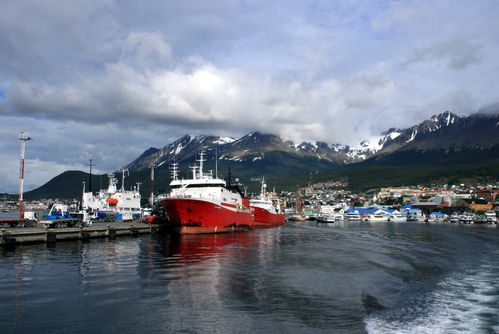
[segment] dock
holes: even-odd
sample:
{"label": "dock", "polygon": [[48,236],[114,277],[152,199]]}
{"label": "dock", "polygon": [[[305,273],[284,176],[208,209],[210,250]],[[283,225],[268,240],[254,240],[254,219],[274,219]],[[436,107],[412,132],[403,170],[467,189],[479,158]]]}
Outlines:
{"label": "dock", "polygon": [[92,226],[84,227],[64,227],[60,228],[30,227],[4,228],[0,229],[0,246],[4,246],[31,243],[54,243],[58,241],[71,240],[85,240],[93,238],[114,238],[118,236],[135,236],[141,234],[147,234],[152,233],[154,226],[143,223],[119,223],[93,224]]}
{"label": "dock", "polygon": [[33,228],[36,224],[36,221],[28,220],[30,219],[18,218],[0,218],[0,226],[8,225],[11,227],[28,227],[33,226]]}

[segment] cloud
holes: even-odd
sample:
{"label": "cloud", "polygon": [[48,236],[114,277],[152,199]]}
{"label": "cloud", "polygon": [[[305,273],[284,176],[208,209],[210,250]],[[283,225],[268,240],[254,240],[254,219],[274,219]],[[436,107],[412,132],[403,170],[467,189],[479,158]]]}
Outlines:
{"label": "cloud", "polygon": [[123,51],[121,58],[121,62],[133,65],[135,69],[144,71],[150,68],[165,67],[171,62],[172,54],[171,47],[164,41],[159,33],[147,32],[131,32],[124,42]]}
{"label": "cloud", "polygon": [[395,84],[385,72],[360,73],[354,77],[341,80],[333,79],[322,80],[312,83],[304,79],[291,81],[269,78],[263,79],[237,69],[221,69],[209,63],[198,61],[194,68],[186,71],[180,66],[170,70],[139,71],[125,63],[109,64],[102,75],[68,86],[33,85],[27,82],[12,84],[5,103],[5,111],[12,116],[21,116],[47,120],[83,122],[89,124],[99,123],[122,124],[133,122],[140,124],[153,122],[213,131],[225,127],[232,129],[234,134],[257,129],[284,135],[290,133],[296,138],[307,139],[311,134],[322,140],[334,138],[340,140],[340,136],[328,135],[333,128],[333,133],[349,136],[335,120],[348,110],[349,117],[385,106],[396,90]]}
{"label": "cloud", "polygon": [[461,70],[473,65],[478,64],[480,60],[479,52],[481,47],[462,39],[456,38],[447,41],[436,43],[426,47],[416,49],[409,59],[403,65],[408,66],[423,62],[444,62],[450,68],[456,70]]}
{"label": "cloud", "polygon": [[480,114],[489,115],[495,115],[499,114],[499,101],[497,101],[486,105],[481,108],[480,108],[479,112]]}
{"label": "cloud", "polygon": [[417,9],[412,7],[409,5],[402,2],[392,2],[385,11],[383,11],[378,15],[374,17],[370,20],[370,25],[374,32],[386,32],[394,29],[399,26],[407,24],[413,19],[418,16],[416,15]]}
{"label": "cloud", "polygon": [[[115,170],[133,159],[150,146],[160,147],[187,133],[239,136],[253,130],[268,132],[298,141],[311,140],[355,144],[393,126],[409,126],[443,110],[469,114],[496,101],[499,84],[495,76],[499,67],[498,8],[494,1],[483,1],[480,6],[463,2],[457,4],[439,0],[428,3],[406,0],[387,3],[338,1],[329,2],[303,1],[247,2],[212,1],[182,2],[151,1],[146,5],[133,1],[92,1],[76,0],[71,2],[26,0],[4,2],[0,14],[0,145],[5,159],[18,160],[18,131],[28,131],[35,139],[29,146],[30,159],[40,161],[39,167],[83,165],[92,157],[103,171]],[[1,164],[0,175],[15,175],[8,166]],[[38,184],[45,182],[40,171]]]}

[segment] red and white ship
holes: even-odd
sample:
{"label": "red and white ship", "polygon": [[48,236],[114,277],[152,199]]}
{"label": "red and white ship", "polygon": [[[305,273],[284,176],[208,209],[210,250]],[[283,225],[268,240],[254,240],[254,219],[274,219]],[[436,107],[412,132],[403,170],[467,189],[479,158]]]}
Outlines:
{"label": "red and white ship", "polygon": [[278,197],[273,193],[267,193],[267,186],[263,177],[262,182],[260,196],[256,198],[250,200],[250,206],[254,211],[254,217],[255,225],[260,226],[273,226],[280,225],[284,224],[285,220],[285,216],[281,209],[280,203]]}
{"label": "red and white ship", "polygon": [[248,200],[238,191],[233,190],[227,186],[225,181],[208,173],[203,173],[204,152],[200,152],[199,165],[192,167],[192,179],[179,179],[179,171],[178,164],[174,163],[172,167],[172,180],[170,184],[171,190],[170,194],[160,202],[169,218],[171,226],[174,231],[183,234],[206,233],[220,233],[251,229],[254,225],[253,215]]}

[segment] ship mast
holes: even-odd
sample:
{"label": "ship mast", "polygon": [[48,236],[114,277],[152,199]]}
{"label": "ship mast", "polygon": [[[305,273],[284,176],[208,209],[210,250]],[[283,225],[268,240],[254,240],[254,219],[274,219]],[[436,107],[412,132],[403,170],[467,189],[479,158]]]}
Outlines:
{"label": "ship mast", "polygon": [[151,192],[150,197],[150,205],[153,206],[154,202],[154,168],[157,166],[154,164],[155,163],[151,164],[151,175],[150,192]]}
{"label": "ship mast", "polygon": [[218,179],[218,143],[215,147],[215,178]]}
{"label": "ship mast", "polygon": [[125,174],[126,172],[128,176],[129,174],[129,172],[127,168],[123,168],[122,171],[122,181],[121,190],[123,193],[125,189],[124,185],[125,183]]}
{"label": "ship mast", "polygon": [[179,164],[174,160],[170,168],[171,172],[171,176],[172,180],[178,180],[179,170]]}
{"label": "ship mast", "polygon": [[86,165],[89,166],[89,185],[88,183],[89,188],[89,192],[92,192],[92,167],[96,165],[94,164],[93,163],[93,159],[89,159],[89,164]]}
{"label": "ship mast", "polygon": [[195,166],[189,166],[190,169],[192,169],[193,179],[197,179],[197,174],[198,166],[194,165]]}
{"label": "ship mast", "polygon": [[206,161],[205,156],[205,152],[202,148],[199,154],[199,159],[197,160],[199,163],[199,177],[202,178],[204,177],[203,167],[204,165],[204,161]]}
{"label": "ship mast", "polygon": [[266,199],[266,188],[267,186],[265,182],[265,178],[263,177],[262,176],[261,189],[261,199]]}

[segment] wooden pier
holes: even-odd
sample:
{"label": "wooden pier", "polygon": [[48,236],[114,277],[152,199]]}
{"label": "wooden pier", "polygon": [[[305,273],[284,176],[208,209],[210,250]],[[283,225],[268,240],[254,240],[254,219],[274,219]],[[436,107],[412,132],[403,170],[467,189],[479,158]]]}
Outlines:
{"label": "wooden pier", "polygon": [[64,240],[83,240],[93,238],[105,237],[114,238],[118,236],[135,236],[141,234],[151,233],[154,227],[148,224],[140,223],[108,223],[104,224],[94,224],[88,227],[73,227],[51,228],[38,227],[20,228],[4,228],[0,229],[0,246],[28,243],[52,243]]}

